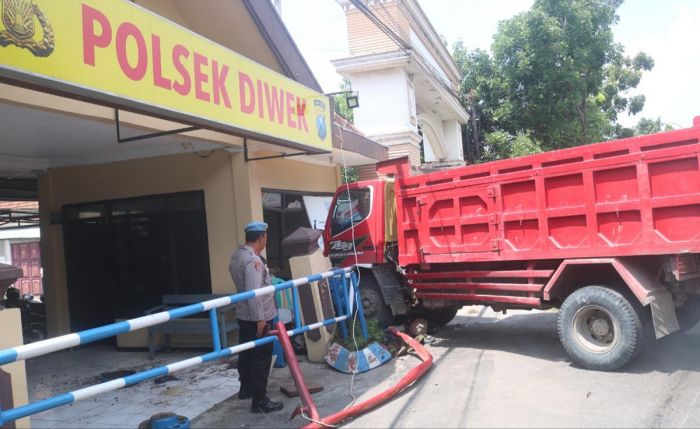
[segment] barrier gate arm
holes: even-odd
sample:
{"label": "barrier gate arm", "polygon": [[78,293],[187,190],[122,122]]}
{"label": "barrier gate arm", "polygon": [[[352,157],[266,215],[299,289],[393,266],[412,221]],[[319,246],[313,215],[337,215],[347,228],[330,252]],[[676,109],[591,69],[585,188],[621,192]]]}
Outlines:
{"label": "barrier gate arm", "polygon": [[[345,277],[355,267],[347,267],[288,281],[277,285],[236,294],[149,315],[29,344],[0,350],[0,365],[43,355],[100,340],[123,333],[129,332],[207,311],[212,318],[213,352],[147,370],[128,376],[51,397],[8,410],[0,410],[0,427],[6,422],[11,421],[64,405],[89,398],[99,394],[115,390],[165,375],[203,363],[232,355],[277,340],[273,335],[221,350],[216,340],[218,333],[216,326],[216,312],[210,310],[290,288],[296,288],[302,285],[337,276]],[[300,326],[300,320],[295,321],[296,328],[286,332],[290,336],[297,335],[315,329],[347,320],[352,315],[343,315],[305,326]],[[293,294],[295,310],[299,306],[297,294]]]}

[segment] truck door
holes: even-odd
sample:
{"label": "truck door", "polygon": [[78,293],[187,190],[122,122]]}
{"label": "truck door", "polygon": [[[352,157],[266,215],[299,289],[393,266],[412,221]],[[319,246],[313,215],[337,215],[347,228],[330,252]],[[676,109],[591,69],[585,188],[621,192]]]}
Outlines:
{"label": "truck door", "polygon": [[358,183],[349,185],[349,189],[343,187],[339,188],[333,201],[326,226],[326,252],[335,266],[345,266],[357,263],[362,264],[370,264],[376,262],[378,253],[381,254],[383,243],[383,209],[380,198],[383,190],[375,184]]}

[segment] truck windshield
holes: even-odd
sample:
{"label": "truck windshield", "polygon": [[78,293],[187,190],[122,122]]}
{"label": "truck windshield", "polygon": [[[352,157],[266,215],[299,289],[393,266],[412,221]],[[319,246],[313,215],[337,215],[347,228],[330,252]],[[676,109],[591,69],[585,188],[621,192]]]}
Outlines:
{"label": "truck windshield", "polygon": [[370,188],[361,188],[359,189],[350,189],[348,195],[348,190],[344,190],[338,196],[335,206],[332,219],[332,224],[331,231],[334,236],[367,218],[370,212],[371,206],[371,192]]}

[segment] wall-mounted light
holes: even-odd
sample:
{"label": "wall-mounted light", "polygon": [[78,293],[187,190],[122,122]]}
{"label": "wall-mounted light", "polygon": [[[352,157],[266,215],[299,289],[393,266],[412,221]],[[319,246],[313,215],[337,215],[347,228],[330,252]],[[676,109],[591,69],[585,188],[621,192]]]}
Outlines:
{"label": "wall-mounted light", "polygon": [[348,90],[349,91],[341,91],[323,94],[329,96],[337,95],[341,94],[345,94],[345,98],[348,108],[353,109],[359,107],[359,96],[357,92]]}
{"label": "wall-mounted light", "polygon": [[351,93],[353,94],[346,95],[346,101],[348,108],[353,109],[359,107],[359,98],[357,94],[355,93]]}

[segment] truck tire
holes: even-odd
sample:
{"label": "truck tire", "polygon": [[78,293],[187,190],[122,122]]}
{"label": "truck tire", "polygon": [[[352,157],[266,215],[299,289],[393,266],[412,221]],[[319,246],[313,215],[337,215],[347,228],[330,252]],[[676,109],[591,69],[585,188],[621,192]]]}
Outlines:
{"label": "truck tire", "polygon": [[460,308],[445,308],[438,310],[430,310],[425,313],[425,316],[428,322],[428,328],[431,329],[443,327],[453,320],[457,313]]}
{"label": "truck tire", "polygon": [[574,292],[565,299],[558,316],[558,332],[561,343],[573,361],[586,368],[595,370],[608,371],[616,370],[628,363],[640,350],[644,341],[644,320],[641,308],[636,302],[632,301],[619,292],[602,286],[587,286]]}
{"label": "truck tire", "polygon": [[676,309],[676,313],[679,325],[680,331],[685,332],[695,327],[700,321],[700,297],[696,296],[690,296],[684,304]]}
{"label": "truck tire", "polygon": [[394,318],[390,307],[384,303],[383,296],[376,281],[371,273],[363,273],[360,277],[360,294],[364,312],[364,315],[367,320],[372,319],[376,320],[381,328],[383,328],[391,324]]}

